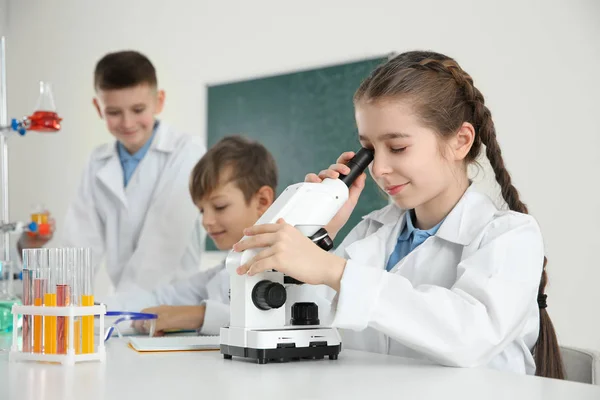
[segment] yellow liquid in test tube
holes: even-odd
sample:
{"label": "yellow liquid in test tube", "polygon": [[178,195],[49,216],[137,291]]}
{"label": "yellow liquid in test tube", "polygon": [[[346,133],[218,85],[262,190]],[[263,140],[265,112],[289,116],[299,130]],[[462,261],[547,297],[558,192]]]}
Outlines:
{"label": "yellow liquid in test tube", "polygon": [[[82,353],[94,353],[94,315],[88,316],[82,316]],[[94,306],[94,295],[82,295],[81,302],[82,306]]]}
{"label": "yellow liquid in test tube", "polygon": [[[57,316],[44,316],[44,354],[56,354],[57,350]],[[51,307],[56,307],[56,293],[46,293],[44,296],[44,305]]]}

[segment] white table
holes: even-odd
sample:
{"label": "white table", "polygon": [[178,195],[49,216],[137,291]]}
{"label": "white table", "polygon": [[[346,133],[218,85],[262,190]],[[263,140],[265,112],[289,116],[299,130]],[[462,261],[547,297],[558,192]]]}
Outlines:
{"label": "white table", "polygon": [[47,400],[140,399],[147,400],[210,399],[360,399],[376,400],[399,399],[482,399],[571,400],[600,399],[600,387],[577,383],[517,375],[484,369],[458,369],[425,364],[397,357],[346,350],[342,351],[338,360],[299,361],[281,364],[275,363],[260,365],[239,359],[225,360],[219,352],[138,353],[127,347],[125,340],[111,339],[107,344],[107,363],[84,363],[71,367],[31,362],[8,363],[8,354],[0,354],[0,399],[20,400],[25,399]]}

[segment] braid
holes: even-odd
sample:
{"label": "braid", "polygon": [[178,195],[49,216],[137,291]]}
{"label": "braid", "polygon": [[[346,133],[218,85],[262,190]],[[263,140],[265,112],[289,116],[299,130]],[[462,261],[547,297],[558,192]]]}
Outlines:
{"label": "braid", "polygon": [[[486,155],[490,163],[495,174],[495,177],[501,189],[502,196],[510,209],[516,211],[527,214],[528,210],[525,204],[521,202],[518,192],[512,183],[511,177],[505,167],[500,147],[497,141],[495,128],[490,111],[485,104],[484,98],[482,94],[473,84],[473,80],[454,60],[448,59],[443,61],[427,59],[418,64],[422,68],[445,74],[453,78],[461,92],[463,93],[466,103],[471,106],[472,111],[469,119],[471,120],[477,133],[476,138],[480,139],[478,141],[486,146]],[[473,160],[479,152],[479,146],[476,148],[471,148],[471,154]]]}
{"label": "braid", "polygon": [[486,155],[494,171],[496,180],[500,186],[502,195],[510,210],[517,211],[528,215],[528,207],[519,199],[519,193],[512,183],[512,179],[505,166],[500,147],[497,140],[495,127],[491,116],[491,112],[485,104],[483,96],[477,88],[473,87],[474,94],[475,94],[473,102],[474,110],[474,121],[477,121],[476,126],[476,130],[486,148]]}
{"label": "braid", "polygon": [[[500,186],[502,195],[510,210],[528,214],[528,207],[519,199],[519,193],[512,183],[510,175],[505,167],[499,144],[497,140],[494,126],[489,109],[485,106],[483,97],[480,91],[474,87],[476,98],[474,105],[474,111],[475,121],[479,122],[477,131],[481,137],[482,142],[486,147],[486,155],[495,173],[496,180]],[[540,328],[538,338],[533,350],[536,366],[536,375],[560,379],[564,379],[564,374],[562,360],[556,335],[552,322],[544,306],[539,308],[540,316]],[[538,290],[538,298],[545,296],[545,288],[547,281],[547,274],[546,269],[547,259],[544,255],[542,273]]]}
{"label": "braid", "polygon": [[449,75],[454,79],[459,88],[468,92],[465,97],[472,99],[475,97],[472,77],[460,68],[460,66],[452,59],[439,60],[433,59],[426,59],[421,61],[416,68],[426,69]]}
{"label": "braid", "polygon": [[[432,71],[452,79],[464,97],[464,102],[467,106],[461,122],[468,121],[472,123],[476,132],[475,140],[468,156],[468,161],[475,160],[480,151],[481,144],[485,145],[487,157],[495,174],[495,178],[501,189],[502,196],[510,210],[528,214],[528,208],[520,199],[518,191],[514,186],[510,175],[505,166],[499,144],[497,140],[495,128],[490,111],[487,107],[482,93],[474,86],[472,78],[453,59],[425,58],[412,67],[419,70]],[[544,305],[540,310],[540,327],[538,339],[533,350],[536,366],[536,375],[555,378],[564,379],[564,371],[556,334],[552,323]],[[545,303],[545,288],[547,281],[546,267],[548,258],[544,257],[542,274],[538,291],[538,299],[543,298]]]}

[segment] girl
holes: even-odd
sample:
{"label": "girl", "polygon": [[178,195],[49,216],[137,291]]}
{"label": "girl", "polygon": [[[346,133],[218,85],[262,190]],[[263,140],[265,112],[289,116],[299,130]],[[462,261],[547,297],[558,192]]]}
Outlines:
{"label": "girl", "polygon": [[[395,203],[367,215],[333,253],[324,252],[298,231],[281,220],[276,224],[254,226],[244,232],[249,237],[233,246],[235,251],[265,247],[258,255],[237,270],[252,275],[272,268],[312,285],[324,284],[333,290],[332,325],[340,329],[345,347],[431,360],[444,365],[465,367],[480,366],[563,379],[562,364],[553,327],[545,308],[546,261],[540,229],[521,200],[504,165],[490,112],[472,79],[453,59],[438,53],[416,51],[402,54],[379,67],[361,84],[354,97],[356,121],[362,146],[373,149],[376,155],[368,170],[378,185],[390,195]],[[483,144],[509,210],[498,210],[490,199],[473,188],[467,174],[467,167],[477,159]],[[364,186],[365,174],[351,188],[349,200],[326,228],[332,238],[346,222]],[[318,182],[350,172],[345,164],[354,154],[349,152],[341,155],[336,164],[318,174],[307,174],[307,181]]]}

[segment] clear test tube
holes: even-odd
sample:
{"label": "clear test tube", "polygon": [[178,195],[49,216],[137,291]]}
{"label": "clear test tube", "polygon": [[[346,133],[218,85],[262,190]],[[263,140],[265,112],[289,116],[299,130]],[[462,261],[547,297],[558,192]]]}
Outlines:
{"label": "clear test tube", "polygon": [[[82,295],[81,306],[94,306],[93,285],[93,272],[91,256],[91,252],[89,248],[79,249],[82,259]],[[94,315],[82,316],[82,353],[94,353]]]}
{"label": "clear test tube", "polygon": [[[82,279],[83,265],[82,265],[80,252],[76,251],[76,249],[64,249],[64,256],[67,263],[67,268],[69,272],[71,285],[71,304],[74,306],[81,306],[82,292]],[[73,347],[76,354],[81,354],[82,351],[81,346],[81,317],[74,317],[73,326]]]}
{"label": "clear test tube", "polygon": [[[23,305],[29,306],[33,305],[33,288],[34,272],[32,268],[33,266],[33,255],[31,249],[23,249],[22,254],[23,267],[22,270],[22,282],[23,286],[22,297]],[[30,315],[23,315],[22,332],[23,344],[22,351],[29,353],[33,351],[33,317]]]}
{"label": "clear test tube", "polygon": [[[44,298],[44,307],[57,307],[56,283],[57,273],[56,266],[50,266],[49,259],[49,253],[48,249],[41,249],[40,267],[42,274],[46,278],[47,286]],[[44,316],[44,354],[56,354],[57,348],[57,316]]]}
{"label": "clear test tube", "polygon": [[[47,281],[43,274],[40,265],[42,257],[42,249],[31,249],[31,264],[33,276],[33,305],[42,307],[47,285]],[[36,353],[42,353],[43,329],[43,321],[42,316],[36,314],[33,318],[33,351]]]}
{"label": "clear test tube", "polygon": [[[50,266],[54,265],[56,269],[56,302],[58,307],[65,307],[70,305],[71,292],[71,288],[68,265],[67,255],[64,249],[50,249],[49,254]],[[69,324],[68,317],[57,317],[57,354],[66,354],[68,346],[68,328]]]}

